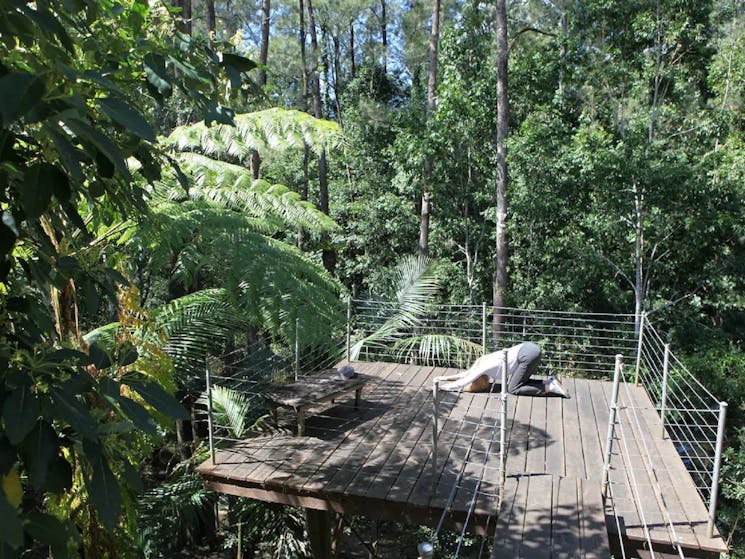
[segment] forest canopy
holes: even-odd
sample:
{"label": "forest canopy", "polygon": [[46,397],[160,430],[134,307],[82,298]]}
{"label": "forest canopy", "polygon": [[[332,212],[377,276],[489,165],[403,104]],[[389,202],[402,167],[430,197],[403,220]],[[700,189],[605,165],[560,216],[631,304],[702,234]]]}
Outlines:
{"label": "forest canopy", "polygon": [[[28,550],[48,549],[56,557],[166,556],[179,546],[210,538],[212,496],[188,475],[205,450],[190,427],[206,358],[258,343],[271,358],[287,358],[276,348],[301,337],[308,346],[327,352],[329,333],[343,331],[347,298],[388,294],[406,262],[428,257],[432,302],[595,312],[650,314],[701,380],[730,402],[727,457],[723,472],[721,532],[732,535],[733,557],[745,556],[743,535],[745,444],[745,3],[739,0],[594,0],[542,2],[271,0],[120,0],[0,0],[0,411],[0,557],[18,557]],[[245,505],[236,516],[266,519],[267,532],[231,533],[225,546],[249,545],[288,529],[294,555],[305,555],[302,518]],[[181,504],[177,522],[191,526],[171,542],[159,508],[168,497]],[[165,448],[182,465],[154,473]]]}

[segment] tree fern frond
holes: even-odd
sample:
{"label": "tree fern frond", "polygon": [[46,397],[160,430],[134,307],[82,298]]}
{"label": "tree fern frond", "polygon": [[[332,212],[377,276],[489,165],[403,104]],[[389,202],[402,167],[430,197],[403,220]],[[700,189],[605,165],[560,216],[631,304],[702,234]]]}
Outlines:
{"label": "tree fern frond", "polygon": [[263,155],[270,151],[276,153],[291,149],[300,149],[305,145],[317,153],[333,149],[341,145],[342,139],[341,130],[336,123],[317,119],[302,111],[274,108],[261,111],[239,114],[234,117],[235,126],[223,125],[206,126],[202,123],[186,125],[176,128],[163,142],[177,151],[196,151],[212,157],[223,158],[227,156],[239,162],[247,162],[252,150],[256,150]]}
{"label": "tree fern frond", "polygon": [[[194,200],[207,199],[227,209],[243,212],[257,218],[280,220],[285,228],[295,228],[300,227],[310,231],[321,232],[328,232],[339,228],[334,221],[307,201],[301,200],[300,196],[283,185],[269,183],[262,180],[253,180],[250,171],[240,166],[212,159],[203,155],[194,153],[182,153],[176,157],[183,171],[194,178],[194,185],[188,195]],[[164,185],[173,194],[161,197],[167,199],[173,199],[174,194],[179,196],[175,176],[170,185]]]}

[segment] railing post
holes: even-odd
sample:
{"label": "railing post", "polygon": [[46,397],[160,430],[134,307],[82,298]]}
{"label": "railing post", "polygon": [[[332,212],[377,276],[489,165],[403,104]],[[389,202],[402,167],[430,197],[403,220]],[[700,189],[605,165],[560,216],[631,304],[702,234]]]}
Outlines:
{"label": "railing post", "polygon": [[482,355],[485,355],[487,352],[487,313],[486,302],[482,302]]}
{"label": "railing post", "polygon": [[508,394],[507,390],[508,374],[508,368],[507,351],[503,349],[502,354],[501,398],[500,440],[500,452],[499,475],[500,484],[499,489],[500,493],[499,498],[500,502],[502,501],[506,479],[506,468],[507,446],[506,434],[507,432],[507,414]]}
{"label": "railing post", "polygon": [[346,335],[346,360],[347,362],[351,361],[351,329],[352,307],[352,300],[351,295],[347,299],[347,312]]}
{"label": "railing post", "polygon": [[615,431],[615,425],[617,420],[618,400],[619,385],[623,366],[622,355],[618,354],[615,358],[615,367],[612,392],[610,406],[610,410],[607,433],[605,451],[602,482],[602,494],[603,498],[607,498],[607,489],[609,482],[609,474],[612,451],[613,440]]}
{"label": "railing post", "polygon": [[641,357],[642,353],[643,341],[644,328],[646,320],[646,312],[642,311],[640,319],[639,333],[636,360],[634,382],[635,386],[639,384],[639,380],[641,363]]}
{"label": "railing post", "polygon": [[215,451],[213,435],[213,411],[212,392],[210,368],[207,357],[205,360],[206,388],[207,400],[208,441],[211,460],[211,464],[215,466]]}
{"label": "railing post", "polygon": [[710,493],[709,512],[709,519],[707,527],[707,537],[712,538],[715,524],[719,485],[719,478],[723,448],[726,420],[727,402],[719,402],[719,416],[717,432],[717,437]]}
{"label": "railing post", "polygon": [[665,419],[667,399],[668,380],[669,372],[669,362],[670,348],[669,344],[665,344],[664,347],[663,372],[661,400],[660,416],[661,422],[661,436],[664,440],[666,434],[665,425]]}
{"label": "railing post", "polygon": [[294,371],[295,381],[297,381],[299,376],[300,362],[300,355],[299,332],[299,328],[300,322],[299,318],[296,318],[295,325],[295,350]]}
{"label": "railing post", "polygon": [[437,476],[438,428],[439,395],[439,379],[435,379],[433,383],[433,399],[432,403],[433,409],[432,447],[432,497],[436,496],[435,495],[437,484]]}

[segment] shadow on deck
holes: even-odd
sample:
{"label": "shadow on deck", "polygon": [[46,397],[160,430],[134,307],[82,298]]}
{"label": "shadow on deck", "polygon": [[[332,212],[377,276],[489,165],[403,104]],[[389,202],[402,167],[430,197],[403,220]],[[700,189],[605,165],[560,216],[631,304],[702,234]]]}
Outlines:
{"label": "shadow on deck", "polygon": [[510,397],[508,403],[508,438],[507,479],[501,511],[499,507],[499,397],[491,394],[444,394],[440,405],[437,468],[432,468],[432,378],[453,371],[433,367],[361,362],[354,365],[361,372],[374,377],[365,389],[359,410],[348,397],[307,415],[305,437],[295,437],[287,429],[245,440],[217,453],[215,464],[206,462],[198,468],[208,488],[225,493],[306,508],[435,526],[443,515],[446,526],[467,524],[470,531],[495,535],[492,557],[608,557],[620,538],[625,547],[643,547],[651,541],[656,550],[680,541],[688,556],[701,556],[725,550],[721,537],[705,538],[707,511],[671,442],[652,439],[650,433],[660,433],[659,422],[642,387],[629,387],[626,404],[644,410],[635,428],[629,425],[622,445],[653,444],[660,463],[652,472],[631,453],[628,457],[614,456],[610,479],[612,496],[603,505],[600,494],[604,442],[608,419],[609,382],[580,379],[565,379],[572,399]]}

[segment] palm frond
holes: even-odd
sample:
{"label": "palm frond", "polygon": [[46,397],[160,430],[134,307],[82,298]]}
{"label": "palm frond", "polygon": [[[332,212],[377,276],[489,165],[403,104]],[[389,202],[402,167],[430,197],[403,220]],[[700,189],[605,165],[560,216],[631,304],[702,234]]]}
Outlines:
{"label": "palm frond", "polygon": [[[229,388],[216,385],[212,387],[212,408],[213,420],[215,424],[228,429],[232,438],[242,438],[247,431],[249,426],[250,402],[246,394],[238,392]],[[203,394],[199,401],[202,403],[206,402],[206,394]]]}
{"label": "palm frond", "polygon": [[433,302],[440,289],[439,282],[432,261],[414,256],[407,256],[398,265],[393,276],[394,280],[389,289],[390,294],[395,301],[394,312],[374,331],[355,343],[351,349],[352,358],[357,358],[364,347],[386,348],[396,343],[402,337],[422,326],[422,320],[426,315],[428,308]]}
{"label": "palm frond", "polygon": [[440,366],[448,366],[455,365],[461,368],[465,368],[483,353],[483,346],[457,336],[445,334],[426,334],[407,337],[394,343],[392,347],[399,359],[405,362],[417,362],[425,365]]}

